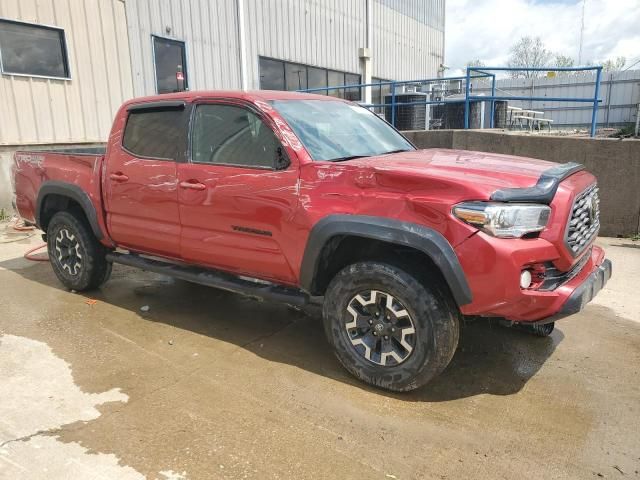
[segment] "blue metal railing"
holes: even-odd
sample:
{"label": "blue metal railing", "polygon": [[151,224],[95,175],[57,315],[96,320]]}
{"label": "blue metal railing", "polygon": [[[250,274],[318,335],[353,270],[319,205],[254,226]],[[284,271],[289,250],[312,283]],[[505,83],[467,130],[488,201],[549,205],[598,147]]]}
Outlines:
{"label": "blue metal railing", "polygon": [[[384,81],[373,83],[368,83],[322,87],[298,90],[306,93],[323,92],[328,95],[330,91],[345,91],[370,87],[373,88],[385,86],[390,86],[391,102],[378,104],[372,103],[361,103],[361,105],[369,109],[386,107],[391,109],[391,124],[396,127],[396,111],[399,106],[424,105],[455,103],[464,103],[464,128],[469,130],[469,121],[471,102],[490,101],[490,128],[494,128],[495,100],[530,101],[554,101],[592,103],[591,136],[595,136],[599,98],[602,66],[594,66],[592,67],[521,68],[509,67],[467,67],[466,75],[462,76],[433,78],[402,81]],[[524,96],[508,96],[496,95],[496,74],[489,72],[503,71],[592,71],[597,71],[594,96],[586,98],[576,97],[546,97]],[[426,95],[424,101],[406,102],[397,102],[396,91],[399,86],[408,85],[423,85],[431,83],[451,82],[449,81],[465,81],[464,98],[435,100],[428,100]],[[491,78],[491,95],[472,95],[472,79]]]}
{"label": "blue metal railing", "polygon": [[[490,101],[491,108],[490,123],[490,128],[493,128],[494,124],[495,100],[502,100],[545,101],[576,102],[593,103],[590,133],[591,138],[595,136],[597,123],[597,113],[598,105],[601,100],[599,97],[601,78],[602,66],[593,66],[591,67],[548,67],[536,68],[506,67],[467,67],[465,105],[465,129],[469,129],[469,114],[471,101]],[[496,95],[496,78],[494,73],[488,73],[498,71],[509,72],[507,71],[530,72],[555,72],[562,71],[566,72],[589,71],[596,70],[596,79],[593,97],[546,97],[524,96],[502,96]],[[471,72],[488,74],[492,79],[491,96],[478,96],[470,95],[470,91],[469,86],[471,77]]]}

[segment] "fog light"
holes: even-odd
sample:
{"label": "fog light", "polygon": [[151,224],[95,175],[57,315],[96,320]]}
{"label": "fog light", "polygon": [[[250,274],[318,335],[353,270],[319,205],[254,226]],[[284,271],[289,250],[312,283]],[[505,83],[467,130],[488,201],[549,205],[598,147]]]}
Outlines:
{"label": "fog light", "polygon": [[524,270],[521,272],[520,281],[520,286],[522,289],[526,289],[530,287],[532,282],[532,276],[530,271],[528,270]]}

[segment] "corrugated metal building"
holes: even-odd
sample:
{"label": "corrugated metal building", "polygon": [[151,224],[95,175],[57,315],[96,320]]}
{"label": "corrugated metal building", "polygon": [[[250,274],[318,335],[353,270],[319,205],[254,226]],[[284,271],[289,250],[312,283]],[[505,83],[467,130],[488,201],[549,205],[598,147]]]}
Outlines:
{"label": "corrugated metal building", "polygon": [[152,2],[148,0],[127,0],[126,4],[134,81],[134,95],[156,93],[156,76],[152,36],[183,42],[186,60],[185,70],[190,89],[261,88],[260,58],[280,60],[307,67],[317,67],[364,77],[360,48],[369,48],[372,77],[388,79],[416,78],[434,76],[443,60],[444,48],[444,0],[228,0],[206,1],[162,0]]}
{"label": "corrugated metal building", "polygon": [[[0,145],[43,144],[70,142],[97,142],[105,140],[114,112],[123,101],[134,96],[126,21],[125,5],[122,1],[106,0],[0,0],[0,52],[2,74],[0,78],[0,103],[2,110],[0,117]],[[48,59],[52,60],[50,65],[42,65]]]}
{"label": "corrugated metal building", "polygon": [[[266,78],[270,68],[282,66],[285,74],[295,72],[295,83],[289,77],[282,88],[294,89],[366,81],[361,48],[369,48],[370,77],[385,79],[434,77],[444,58],[444,0],[68,0],[1,0],[0,5],[0,55],[5,57],[0,78],[0,100],[4,112],[0,119],[0,145],[68,143],[105,141],[115,109],[126,99],[171,90],[168,73],[174,83],[178,62],[188,89],[255,89],[278,84],[283,78]],[[50,74],[29,72],[35,65],[8,65],[12,47],[9,38],[37,42],[40,34],[50,35],[47,41],[61,42],[61,70]],[[318,82],[318,74],[327,76]],[[306,75],[316,80],[307,82]]]}
{"label": "corrugated metal building", "polygon": [[[40,145],[94,143],[106,140],[114,113],[121,103],[128,98],[166,92],[184,87],[190,89],[295,89],[388,80],[436,76],[444,56],[444,18],[445,0],[0,0],[0,189],[0,207],[10,203],[9,172],[12,152],[18,147]],[[361,92],[354,88],[355,92],[332,91],[332,95],[359,96]],[[383,88],[372,90],[374,99],[379,99]]]}

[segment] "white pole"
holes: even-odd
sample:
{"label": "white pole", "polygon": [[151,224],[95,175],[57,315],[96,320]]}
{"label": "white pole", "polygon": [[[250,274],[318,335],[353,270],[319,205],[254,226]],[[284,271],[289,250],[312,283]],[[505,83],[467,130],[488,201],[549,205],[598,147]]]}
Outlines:
{"label": "white pole", "polygon": [[245,27],[244,16],[244,0],[237,0],[237,9],[238,31],[239,54],[241,85],[242,90],[248,90],[248,76],[246,60],[246,52]]}

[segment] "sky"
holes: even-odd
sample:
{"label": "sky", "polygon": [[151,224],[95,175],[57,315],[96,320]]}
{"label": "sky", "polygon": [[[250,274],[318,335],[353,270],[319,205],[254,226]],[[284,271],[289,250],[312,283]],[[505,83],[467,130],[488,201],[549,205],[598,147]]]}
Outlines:
{"label": "sky", "polygon": [[[503,66],[507,64],[510,46],[523,36],[540,36],[549,50],[578,59],[581,18],[583,0],[446,0],[445,51],[445,64],[451,68],[446,74],[451,74],[464,67],[469,60],[480,59],[488,66]],[[640,0],[586,0],[582,63],[590,61],[596,63],[620,56],[626,57],[628,65],[640,59]],[[632,68],[640,70],[640,63]]]}

